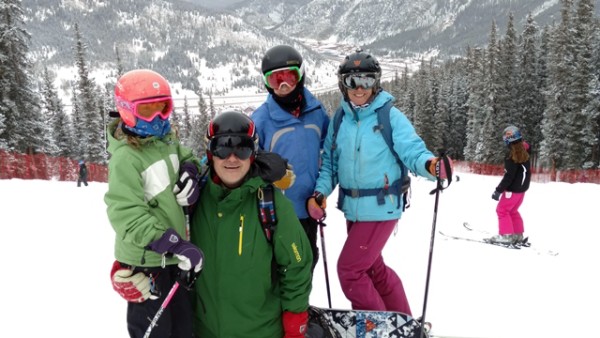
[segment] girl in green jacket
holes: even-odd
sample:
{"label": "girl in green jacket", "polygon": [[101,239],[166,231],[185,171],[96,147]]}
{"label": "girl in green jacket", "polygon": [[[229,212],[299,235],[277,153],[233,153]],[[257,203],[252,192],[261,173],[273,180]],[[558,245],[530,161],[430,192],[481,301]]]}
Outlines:
{"label": "girl in green jacket", "polygon": [[[199,272],[202,264],[202,252],[186,238],[186,218],[181,207],[190,203],[195,189],[199,190],[193,179],[187,180],[187,185],[180,183],[180,166],[185,167],[187,177],[196,178],[198,161],[194,159],[190,150],[181,146],[170,126],[168,118],[174,108],[169,85],[161,75],[146,69],[130,71],[119,78],[115,88],[115,100],[120,118],[109,125],[107,132],[111,157],[109,164],[108,189],[105,195],[108,217],[115,232],[115,261],[111,274],[111,280],[116,291],[128,301],[127,318],[128,330],[131,337],[143,337],[148,329],[152,332],[151,337],[183,337],[188,338],[192,336],[192,306],[190,294],[182,288],[174,294],[156,326],[149,327],[149,318],[153,318],[175,283]],[[183,164],[187,161],[197,162]]]}

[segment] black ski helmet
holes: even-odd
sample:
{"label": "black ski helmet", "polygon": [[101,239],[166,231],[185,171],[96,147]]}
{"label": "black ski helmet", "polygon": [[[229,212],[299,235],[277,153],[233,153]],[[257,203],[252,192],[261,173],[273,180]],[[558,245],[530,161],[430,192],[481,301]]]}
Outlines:
{"label": "black ski helmet", "polygon": [[345,57],[345,58],[340,64],[338,70],[338,85],[345,99],[348,100],[347,94],[347,90],[342,83],[344,75],[354,73],[374,73],[376,78],[376,85],[373,87],[375,95],[380,89],[381,68],[377,59],[370,54],[362,51],[362,49],[357,49],[355,52]]}
{"label": "black ski helmet", "polygon": [[297,50],[290,46],[286,45],[279,45],[269,49],[265,54],[262,60],[261,66],[261,70],[263,75],[269,71],[281,68],[295,66],[300,68],[302,76],[304,76],[303,59],[301,55]]}
{"label": "black ski helmet", "polygon": [[241,138],[246,140],[248,144],[252,144],[254,155],[258,147],[258,141],[254,122],[246,115],[238,111],[225,111],[216,116],[209,124],[206,136],[208,140],[207,151],[207,156],[209,160],[212,160],[212,148],[217,140],[221,144],[231,143],[232,140]]}

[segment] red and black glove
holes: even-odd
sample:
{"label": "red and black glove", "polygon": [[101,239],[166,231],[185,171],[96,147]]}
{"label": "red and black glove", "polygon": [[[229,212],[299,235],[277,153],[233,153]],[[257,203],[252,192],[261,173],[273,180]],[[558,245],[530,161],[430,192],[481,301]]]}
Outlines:
{"label": "red and black glove", "polygon": [[116,261],[113,264],[110,275],[113,288],[122,298],[129,302],[140,303],[145,301],[148,299],[157,299],[158,297],[151,292],[151,279],[143,273],[139,272],[132,276],[133,270],[127,267],[121,266],[120,262]]}
{"label": "red and black glove", "polygon": [[284,332],[284,338],[304,338],[307,330],[308,324],[308,315],[307,311],[296,313],[290,312],[285,310],[282,317]]}

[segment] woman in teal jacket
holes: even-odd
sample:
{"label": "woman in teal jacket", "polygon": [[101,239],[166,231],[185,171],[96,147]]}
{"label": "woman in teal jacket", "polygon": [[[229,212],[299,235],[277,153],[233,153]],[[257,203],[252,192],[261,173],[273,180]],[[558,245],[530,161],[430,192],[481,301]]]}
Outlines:
{"label": "woman in teal jacket", "polygon": [[[387,311],[398,311],[411,315],[411,311],[401,280],[393,270],[385,264],[381,253],[402,214],[401,185],[401,169],[382,135],[376,111],[394,98],[380,88],[381,67],[374,57],[360,50],[346,57],[339,67],[338,78],[343,97],[341,104],[344,113],[333,149],[333,124],[330,124],[325,142],[321,168],[314,196],[308,202],[309,213],[315,218],[322,217],[325,197],[339,184],[339,194],[338,207],[344,212],[348,235],[337,264],[338,275],[342,289],[352,304],[353,309]],[[389,112],[394,151],[411,172],[432,180],[438,160],[428,149],[404,114],[393,106]],[[440,178],[445,178],[445,172],[440,172]]]}
{"label": "woman in teal jacket", "polygon": [[251,170],[257,147],[253,122],[245,115],[235,112],[224,112],[217,116],[209,125],[207,155],[210,167],[209,179],[201,194],[198,205],[195,209],[191,225],[192,242],[201,248],[205,254],[204,268],[195,285],[195,335],[204,338],[230,337],[234,338],[279,337],[294,338],[304,337],[307,321],[308,300],[311,288],[311,272],[312,256],[309,242],[297,218],[292,204],[278,189],[274,189],[274,207],[278,223],[270,244],[259,220],[258,199],[266,184],[262,178],[252,175]]}

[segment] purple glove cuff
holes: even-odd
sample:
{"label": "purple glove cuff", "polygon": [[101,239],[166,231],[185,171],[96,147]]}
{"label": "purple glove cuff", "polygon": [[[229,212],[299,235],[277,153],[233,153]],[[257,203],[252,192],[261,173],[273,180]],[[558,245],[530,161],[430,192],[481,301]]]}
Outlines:
{"label": "purple glove cuff", "polygon": [[183,240],[177,232],[170,227],[159,239],[149,244],[147,248],[160,254],[171,253],[177,255],[186,256],[189,260],[193,268],[201,262],[203,255],[199,248],[188,241]]}

